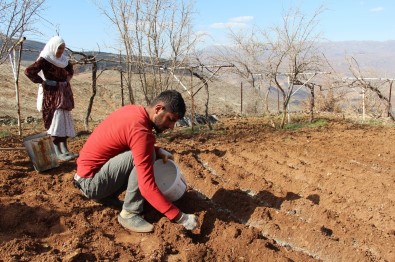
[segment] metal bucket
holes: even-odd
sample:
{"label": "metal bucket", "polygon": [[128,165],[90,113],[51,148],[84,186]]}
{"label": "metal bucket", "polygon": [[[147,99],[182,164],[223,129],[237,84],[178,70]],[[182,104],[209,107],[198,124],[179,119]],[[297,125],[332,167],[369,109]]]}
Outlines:
{"label": "metal bucket", "polygon": [[51,136],[46,133],[41,133],[39,134],[32,135],[23,139],[23,143],[31,160],[36,171],[40,172],[54,168],[59,166]]}

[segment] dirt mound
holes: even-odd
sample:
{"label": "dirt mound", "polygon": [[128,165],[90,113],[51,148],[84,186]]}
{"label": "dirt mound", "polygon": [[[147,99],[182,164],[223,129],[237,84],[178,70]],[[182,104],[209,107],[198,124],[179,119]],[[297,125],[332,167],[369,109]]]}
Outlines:
{"label": "dirt mound", "polygon": [[[261,119],[226,119],[215,125],[215,131],[191,135],[179,129],[158,139],[158,144],[174,153],[175,159],[188,183],[188,190],[185,196],[176,203],[184,212],[197,214],[201,224],[200,228],[192,232],[185,231],[182,226],[172,223],[147,204],[144,217],[155,225],[154,233],[146,234],[130,233],[117,223],[118,211],[85,199],[71,182],[76,169],[75,162],[63,163],[59,167],[43,173],[35,172],[26,153],[22,150],[0,150],[0,214],[0,260],[13,261],[200,261],[395,261],[395,211],[394,176],[395,143],[390,142],[395,133],[395,129],[387,127],[358,126],[343,122],[332,121],[325,127],[294,130],[277,130],[272,128]],[[22,147],[22,140],[15,136],[0,139],[1,148]],[[78,152],[88,135],[83,135],[69,141],[71,149]]]}

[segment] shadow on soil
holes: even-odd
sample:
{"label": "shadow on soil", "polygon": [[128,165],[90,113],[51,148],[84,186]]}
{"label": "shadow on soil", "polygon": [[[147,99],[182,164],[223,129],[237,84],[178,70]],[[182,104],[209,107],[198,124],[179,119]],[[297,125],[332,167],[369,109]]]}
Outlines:
{"label": "shadow on soil", "polygon": [[180,200],[175,203],[180,209],[187,213],[205,213],[200,230],[200,234],[194,234],[189,232],[190,236],[194,241],[202,243],[209,241],[211,232],[215,229],[215,221],[219,220],[225,222],[225,223],[232,222],[240,224],[246,224],[257,207],[262,207],[280,209],[281,205],[284,201],[289,201],[301,198],[299,195],[292,192],[288,192],[285,197],[278,197],[267,191],[262,191],[253,195],[248,192],[237,189],[235,190],[228,190],[221,188],[213,195],[212,199],[205,198],[201,193],[192,190],[187,192]]}

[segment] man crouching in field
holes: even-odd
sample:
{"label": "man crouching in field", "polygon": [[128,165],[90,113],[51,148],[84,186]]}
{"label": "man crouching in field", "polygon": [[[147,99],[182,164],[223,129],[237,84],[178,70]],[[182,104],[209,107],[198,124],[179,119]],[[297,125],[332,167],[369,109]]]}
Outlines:
{"label": "man crouching in field", "polygon": [[[135,232],[153,232],[153,226],[141,217],[144,199],[148,201],[152,206],[171,220],[182,225],[188,230],[192,230],[198,226],[197,216],[190,214],[184,214],[172,203],[165,198],[155,182],[153,165],[157,157],[165,161],[173,156],[168,152],[155,146],[155,138],[153,128],[158,134],[167,129],[173,129],[176,122],[185,115],[186,108],[185,103],[180,93],[174,90],[166,90],[154,99],[150,105],[146,107],[135,105],[128,105],[121,108],[111,114],[97,126],[84,145],[80,152],[77,162],[77,173],[74,178],[76,186],[81,189],[86,197],[108,205],[122,206],[122,210],[118,217],[119,223],[126,228]],[[126,190],[123,204],[117,197]]]}

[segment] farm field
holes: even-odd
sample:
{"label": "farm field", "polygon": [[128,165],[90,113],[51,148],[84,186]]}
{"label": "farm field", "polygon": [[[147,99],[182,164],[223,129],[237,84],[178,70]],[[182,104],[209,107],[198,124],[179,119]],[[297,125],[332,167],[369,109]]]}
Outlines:
{"label": "farm field", "polygon": [[[329,120],[325,126],[290,130],[279,130],[273,128],[261,118],[227,118],[216,124],[213,131],[193,135],[182,129],[177,129],[158,139],[158,144],[172,152],[188,184],[187,193],[175,204],[185,212],[196,214],[202,226],[192,232],[185,231],[182,226],[172,223],[147,204],[144,217],[155,226],[155,231],[149,234],[131,233],[120,226],[116,220],[119,211],[85,199],[71,183],[76,169],[75,162],[62,163],[59,167],[42,173],[35,172],[25,150],[0,150],[0,261],[395,261],[395,173],[394,162],[395,156],[394,127],[359,125],[339,120]],[[20,137],[13,135],[0,139],[1,148],[23,147]],[[74,151],[79,151],[87,137],[86,133],[70,140],[70,148]],[[32,129],[25,132],[38,132]]]}

